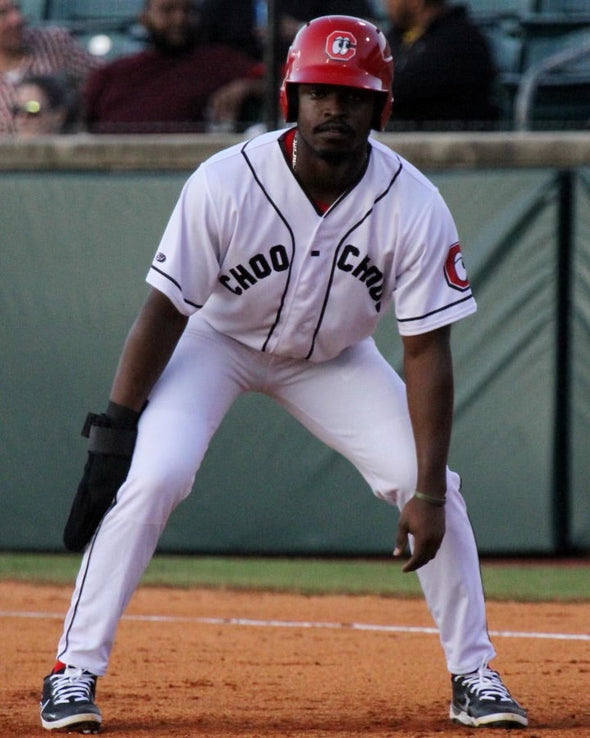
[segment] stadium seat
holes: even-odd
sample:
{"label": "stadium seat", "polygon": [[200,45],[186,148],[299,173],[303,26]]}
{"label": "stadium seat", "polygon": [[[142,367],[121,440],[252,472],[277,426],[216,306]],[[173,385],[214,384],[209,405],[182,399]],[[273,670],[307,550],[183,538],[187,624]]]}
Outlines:
{"label": "stadium seat", "polygon": [[590,124],[590,25],[579,29],[560,34],[556,32],[530,36],[525,43],[525,67],[514,93],[514,105],[515,127],[524,130],[531,128],[588,128]]}
{"label": "stadium seat", "polygon": [[590,14],[590,0],[539,0],[538,12],[543,13],[554,13],[577,14]]}
{"label": "stadium seat", "polygon": [[500,111],[500,121],[501,127],[512,128],[513,100],[520,78],[522,66],[523,43],[521,39],[516,35],[502,22],[487,22],[480,25],[480,29],[488,42],[498,73],[496,98]]}
{"label": "stadium seat", "polygon": [[143,0],[46,0],[48,6],[47,17],[53,20],[58,20],[67,22],[88,20],[93,19],[109,21],[134,21],[143,8]]}
{"label": "stadium seat", "polygon": [[[511,128],[587,128],[590,120],[590,55],[582,53],[578,55],[577,50],[590,43],[590,15],[555,11],[540,12],[540,5],[535,12],[523,13],[517,20],[489,19],[479,24],[489,41],[499,72],[498,97],[504,123]],[[584,0],[585,7],[590,9],[590,0]],[[563,2],[581,2],[581,0],[563,0]]]}
{"label": "stadium seat", "polygon": [[20,5],[23,15],[31,20],[32,22],[45,20],[46,15],[46,7],[47,3],[46,0],[20,0]]}
{"label": "stadium seat", "polygon": [[584,42],[590,32],[590,16],[586,18],[575,17],[565,13],[550,13],[545,14],[537,14],[523,17],[520,22],[520,34],[524,44],[523,61],[523,71],[541,62],[554,54],[576,46],[576,45]]}
{"label": "stadium seat", "polygon": [[495,24],[483,24],[480,28],[487,40],[498,71],[502,75],[508,74],[510,75],[519,74],[522,68],[523,40],[501,24],[497,23]]}
{"label": "stadium seat", "polygon": [[517,18],[524,14],[535,12],[537,8],[537,4],[538,0],[466,0],[465,4],[469,10],[471,17],[477,22],[484,22],[501,18]]}
{"label": "stadium seat", "polygon": [[514,97],[514,129],[523,131],[530,130],[588,130],[590,126],[590,75],[576,81],[571,75],[561,77],[557,73],[542,78],[531,89],[531,93],[526,97],[520,94],[522,90],[527,90],[524,86],[525,76],[522,80],[523,84]]}

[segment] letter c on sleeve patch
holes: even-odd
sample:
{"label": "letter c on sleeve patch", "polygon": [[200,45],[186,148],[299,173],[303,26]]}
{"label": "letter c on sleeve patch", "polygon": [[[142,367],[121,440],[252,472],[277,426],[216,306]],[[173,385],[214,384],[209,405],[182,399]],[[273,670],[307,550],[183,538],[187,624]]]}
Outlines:
{"label": "letter c on sleeve patch", "polygon": [[444,267],[444,273],[446,281],[451,288],[461,291],[465,291],[469,289],[470,285],[462,257],[460,244],[456,242],[450,249]]}

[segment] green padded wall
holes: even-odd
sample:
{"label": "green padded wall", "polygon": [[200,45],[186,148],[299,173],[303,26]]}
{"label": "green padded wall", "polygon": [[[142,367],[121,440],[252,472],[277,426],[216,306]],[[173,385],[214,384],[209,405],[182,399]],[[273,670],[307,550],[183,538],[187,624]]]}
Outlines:
{"label": "green padded wall", "polygon": [[[0,181],[2,265],[0,343],[2,347],[0,409],[3,425],[0,464],[3,515],[0,521],[0,550],[61,550],[61,531],[87,452],[79,431],[88,410],[103,410],[122,343],[146,291],[144,277],[173,204],[188,173],[31,173],[4,173]],[[455,327],[456,417],[451,460],[464,479],[464,492],[481,551],[488,553],[549,552],[554,545],[552,510],[552,451],[554,423],[557,194],[555,173],[549,170],[436,173],[433,177],[455,214],[480,311]],[[251,394],[237,401],[213,441],[190,498],[175,512],[160,544],[165,551],[306,554],[389,554],[394,544],[397,511],[374,499],[358,473],[333,452],[324,447],[267,398]],[[576,310],[576,342],[582,352],[574,364],[579,411],[574,421],[577,433],[588,435],[588,345],[589,307],[588,246],[576,250],[577,266],[586,270],[575,286],[582,303]],[[590,547],[590,527],[587,498],[587,454],[580,440],[574,454],[576,502],[576,544]],[[401,346],[391,314],[381,324],[376,338],[385,355],[398,367]],[[577,229],[578,241],[588,243],[588,217],[582,216]],[[587,209],[588,183],[579,190],[580,210]]]}
{"label": "green padded wall", "polygon": [[590,547],[590,343],[590,169],[585,169],[580,174],[575,203],[575,247],[572,265],[573,291],[572,302],[572,357],[571,376],[572,380],[571,421],[571,476],[572,498],[570,512],[570,521],[573,547],[586,550]]}

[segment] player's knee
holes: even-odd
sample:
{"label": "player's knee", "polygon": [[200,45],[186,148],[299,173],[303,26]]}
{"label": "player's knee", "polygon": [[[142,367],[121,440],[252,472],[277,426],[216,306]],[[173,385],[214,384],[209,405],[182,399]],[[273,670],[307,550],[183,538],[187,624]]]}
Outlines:
{"label": "player's knee", "polygon": [[373,488],[373,492],[376,497],[390,505],[397,506],[401,508],[413,493],[415,486],[415,476],[411,481],[403,483],[399,482],[377,488]]}
{"label": "player's knee", "polygon": [[414,492],[416,487],[417,469],[413,457],[401,462],[399,460],[394,468],[390,468],[368,480],[374,495],[379,499],[391,505],[397,506],[401,508]]}
{"label": "player's knee", "polygon": [[379,499],[391,505],[397,505],[397,491],[392,489],[373,489],[373,494]]}
{"label": "player's knee", "polygon": [[188,495],[191,491],[195,475],[188,473],[182,473],[182,469],[178,469],[165,475],[152,470],[141,473],[132,471],[118,493],[117,505],[121,513],[133,515],[136,519],[152,523],[158,523],[166,521],[170,514]]}
{"label": "player's knee", "polygon": [[[414,468],[408,468],[406,475],[397,475],[397,481],[378,485],[373,485],[373,493],[379,499],[384,501],[389,504],[398,506],[400,510],[413,495],[416,489],[416,474]],[[453,498],[458,495],[463,505],[464,503],[460,494],[461,486],[461,477],[455,472],[447,468],[447,498]]]}

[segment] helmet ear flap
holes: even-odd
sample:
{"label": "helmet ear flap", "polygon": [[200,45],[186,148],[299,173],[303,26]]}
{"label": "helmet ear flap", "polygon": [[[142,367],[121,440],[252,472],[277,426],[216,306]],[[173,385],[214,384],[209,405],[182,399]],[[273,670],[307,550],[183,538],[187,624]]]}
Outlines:
{"label": "helmet ear flap", "polygon": [[298,103],[299,99],[298,90],[298,85],[294,84],[288,84],[285,91],[287,101],[286,116],[286,122],[296,121],[298,116]]}
{"label": "helmet ear flap", "polygon": [[384,120],[384,113],[388,100],[387,95],[382,93],[377,92],[375,95],[375,102],[372,122],[371,125],[372,129],[376,131],[380,131],[384,129],[390,113],[385,114],[387,116]]}

